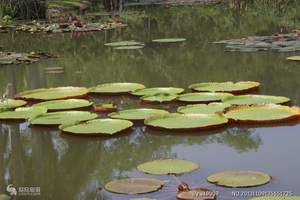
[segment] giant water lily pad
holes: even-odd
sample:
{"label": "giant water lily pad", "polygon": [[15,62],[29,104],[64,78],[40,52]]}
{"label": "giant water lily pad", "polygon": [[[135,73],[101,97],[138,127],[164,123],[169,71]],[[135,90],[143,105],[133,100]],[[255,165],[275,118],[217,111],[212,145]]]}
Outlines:
{"label": "giant water lily pad", "polygon": [[85,111],[66,111],[62,112],[57,112],[47,113],[34,117],[29,120],[31,124],[38,125],[52,125],[69,124],[76,123],[74,122],[86,121],[97,118],[97,114],[92,113]]}
{"label": "giant water lily pad", "polygon": [[[250,200],[300,200],[300,196],[287,196],[290,195],[288,192],[282,192],[282,195],[279,195],[280,194],[279,192],[277,197],[275,194],[274,196],[270,195],[272,196],[264,196],[251,198]],[[276,192],[274,193],[276,194]]]}
{"label": "giant water lily pad", "polygon": [[38,100],[54,100],[59,99],[76,98],[86,96],[88,92],[87,88],[81,87],[58,87],[56,88],[52,88],[46,89],[46,88],[31,90],[19,93],[17,96],[17,98],[21,99]]}
{"label": "giant water lily pad", "polygon": [[199,168],[199,165],[193,162],[185,160],[171,159],[165,159],[163,160],[156,160],[148,162],[142,164],[137,167],[138,169],[139,170],[146,173],[158,175],[171,174],[181,174],[193,171]]}
{"label": "giant water lily pad", "polygon": [[224,98],[232,97],[233,95],[229,93],[211,92],[200,92],[198,93],[188,93],[180,95],[177,98],[177,100],[184,102],[193,102],[191,103],[200,102],[207,102],[220,101],[226,99]]}
{"label": "giant water lily pad", "polygon": [[112,94],[125,93],[132,92],[139,89],[144,89],[145,87],[144,85],[137,83],[105,83],[107,84],[102,84],[95,87],[93,87],[89,89],[91,93],[108,94]]}
{"label": "giant water lily pad", "polygon": [[235,82],[237,83],[231,82],[206,82],[193,84],[188,87],[191,89],[201,92],[227,92],[236,94],[241,93],[245,93],[258,88],[260,84],[261,83],[250,81],[242,81],[240,82]]}
{"label": "giant water lily pad", "polygon": [[262,104],[280,104],[289,102],[290,100],[289,98],[281,96],[277,96],[261,95],[240,95],[238,96],[233,96],[225,99],[223,102],[226,103],[234,105],[245,105]]}
{"label": "giant water lily pad", "polygon": [[172,43],[183,42],[187,40],[184,38],[164,38],[162,39],[156,39],[152,40],[152,42],[163,43]]}
{"label": "giant water lily pad", "polygon": [[5,100],[0,100],[0,112],[1,110],[12,109],[23,106],[27,104],[27,102],[22,100],[8,99],[3,99]]}
{"label": "giant water lily pad", "polygon": [[218,127],[227,123],[228,119],[220,115],[216,114],[167,114],[167,115],[152,117],[145,120],[145,124],[152,127],[173,130],[184,130],[203,129],[217,127]]}
{"label": "giant water lily pad", "polygon": [[287,57],[287,60],[294,61],[300,61],[300,56],[290,56],[292,57]]}
{"label": "giant water lily pad", "polygon": [[145,47],[141,45],[139,46],[124,46],[116,47],[113,49],[120,50],[135,50],[144,48]]}
{"label": "giant water lily pad", "polygon": [[47,109],[43,107],[23,107],[21,108],[17,108],[17,109],[13,111],[9,111],[1,112],[0,115],[0,119],[4,120],[17,119],[27,119],[47,112]]}
{"label": "giant water lily pad", "polygon": [[183,92],[185,90],[182,88],[166,87],[152,87],[154,88],[150,88],[140,89],[133,92],[131,94],[138,96],[148,96],[158,94],[179,94]]}
{"label": "giant water lily pad", "polygon": [[224,112],[227,107],[228,109],[231,105],[230,104],[222,103],[211,103],[209,104],[196,104],[184,106],[178,107],[177,112],[183,113],[186,114],[212,114],[217,113]]}
{"label": "giant water lily pad", "polygon": [[33,105],[34,106],[41,106],[53,111],[54,110],[66,110],[82,108],[87,107],[92,105],[92,102],[87,101],[89,100],[77,99],[67,99],[65,100],[58,100],[48,101],[40,103]]}
{"label": "giant water lily pad", "polygon": [[223,171],[225,172],[221,172],[213,174],[207,177],[207,180],[212,183],[220,186],[231,187],[251,187],[263,185],[269,182],[270,182],[271,178],[268,174],[262,172],[254,171]]}
{"label": "giant water lily pad", "polygon": [[143,108],[140,108],[136,109],[130,109],[117,112],[110,113],[109,116],[109,117],[114,118],[132,120],[142,120],[158,115],[163,115],[168,114],[168,112],[164,110],[159,109]]}
{"label": "giant water lily pad", "polygon": [[142,101],[151,102],[156,102],[160,103],[164,102],[168,102],[172,101],[176,99],[178,95],[174,94],[158,93],[158,94],[143,96],[141,98]]}
{"label": "giant water lily pad", "polygon": [[127,194],[142,194],[156,191],[162,188],[164,184],[164,182],[156,179],[146,178],[127,178],[129,179],[125,179],[115,180],[110,182],[105,185],[105,189],[109,191],[114,193]]}
{"label": "giant water lily pad", "polygon": [[295,107],[291,107],[279,105],[272,104],[268,104],[266,105],[262,105],[244,106],[240,106],[232,109],[225,113],[226,117],[235,121],[242,122],[278,122],[286,120],[295,118],[299,116],[300,116],[300,109]]}
{"label": "giant water lily pad", "polygon": [[92,120],[75,124],[69,125],[61,125],[59,128],[63,131],[69,133],[83,135],[99,134],[108,135],[112,135],[127,129],[133,126],[133,123],[127,120],[113,119],[94,119],[96,120]]}
{"label": "giant water lily pad", "polygon": [[143,43],[134,41],[119,41],[121,42],[116,42],[106,43],[105,46],[115,47],[128,46],[138,46],[143,45]]}
{"label": "giant water lily pad", "polygon": [[194,189],[191,189],[187,191],[178,192],[177,197],[178,200],[215,200],[217,195],[216,194],[216,193],[210,190],[203,188],[198,188]]}

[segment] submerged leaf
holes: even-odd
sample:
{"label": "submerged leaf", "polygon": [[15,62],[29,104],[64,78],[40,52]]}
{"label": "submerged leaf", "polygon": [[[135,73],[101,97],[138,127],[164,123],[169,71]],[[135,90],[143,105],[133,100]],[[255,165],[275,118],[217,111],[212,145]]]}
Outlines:
{"label": "submerged leaf", "polygon": [[191,102],[195,103],[195,102],[199,103],[204,102],[209,102],[220,101],[232,96],[234,96],[233,95],[229,93],[211,92],[201,92],[197,93],[188,93],[180,95],[177,98],[177,100],[184,102]]}
{"label": "submerged leaf", "polygon": [[117,112],[111,113],[110,112],[109,117],[114,118],[132,120],[143,120],[157,115],[161,115],[168,114],[168,112],[164,110],[159,109],[143,108],[139,108],[137,109],[132,109],[124,110]]}
{"label": "submerged leaf", "polygon": [[47,109],[43,107],[21,107],[23,108],[18,108],[14,111],[10,111],[2,112],[0,114],[0,119],[8,120],[11,119],[27,119],[47,112]]}
{"label": "submerged leaf", "polygon": [[92,102],[87,101],[89,100],[77,99],[68,99],[64,100],[58,100],[48,101],[32,105],[35,107],[36,106],[41,106],[53,111],[54,110],[67,110],[81,108],[87,107],[92,105]]}
{"label": "submerged leaf", "polygon": [[177,109],[177,113],[178,112],[186,114],[211,114],[223,112],[225,109],[230,107],[231,106],[230,104],[222,103],[211,103],[209,104],[196,104],[192,105],[182,106]]}
{"label": "submerged leaf", "polygon": [[139,89],[144,89],[145,87],[144,85],[137,83],[127,83],[123,82],[125,83],[107,83],[99,85],[98,85],[95,87],[90,88],[89,90],[91,93],[108,94],[112,94],[125,93],[132,92]]}

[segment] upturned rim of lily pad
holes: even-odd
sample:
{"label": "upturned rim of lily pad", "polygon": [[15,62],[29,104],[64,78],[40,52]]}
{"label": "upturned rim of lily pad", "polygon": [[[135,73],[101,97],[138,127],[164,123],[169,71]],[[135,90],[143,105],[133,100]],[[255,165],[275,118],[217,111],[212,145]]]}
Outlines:
{"label": "upturned rim of lily pad", "polygon": [[[110,192],[120,194],[144,194],[157,191],[161,189],[164,185],[164,182],[160,180],[152,178],[126,178],[124,179],[119,179],[111,181],[106,184],[105,185],[105,189]],[[126,188],[128,186],[131,184],[135,183],[134,182],[140,186],[138,187],[132,188]],[[148,182],[148,188],[142,188],[140,187],[142,183],[143,184],[146,185]],[[126,189],[119,189],[120,185]]]}
{"label": "upturned rim of lily pad", "polygon": [[139,96],[144,96],[153,95],[161,93],[170,94],[179,94],[183,92],[184,92],[184,90],[183,88],[171,87],[150,87],[152,88],[147,88],[135,90],[136,91],[131,92],[132,95]]}
{"label": "upturned rim of lily pad", "polygon": [[[103,95],[115,95],[128,94],[137,90],[141,89],[145,89],[147,87],[144,85],[139,83],[121,82],[116,82],[114,83],[106,83],[100,84],[96,86],[89,88],[89,93],[91,93]],[[115,88],[110,90],[109,89],[106,88]],[[119,89],[114,89],[116,88],[121,88]],[[127,86],[127,90],[126,88]]]}
{"label": "upturned rim of lily pad", "polygon": [[[50,100],[70,99],[74,98],[75,99],[81,98],[85,98],[86,97],[88,93],[88,89],[84,87],[80,87],[66,86],[67,87],[62,87],[46,88],[42,88],[24,91],[16,95],[16,99],[33,100],[43,101]],[[61,91],[59,90],[66,91],[75,90],[74,93],[75,94],[65,95],[61,95],[54,98],[48,98],[43,95],[35,97],[33,97],[30,95],[37,93],[37,94],[40,93],[50,91],[50,90],[54,91],[56,90]]]}
{"label": "upturned rim of lily pad", "polygon": [[[188,103],[204,103],[215,102],[219,102],[229,97],[233,97],[234,95],[230,93],[220,92],[194,92],[190,93],[187,93],[179,95],[177,98],[178,101]],[[210,97],[211,95],[211,98],[207,98],[205,97]],[[197,98],[198,96],[198,100]]]}
{"label": "upturned rim of lily pad", "polygon": [[[100,119],[95,119],[87,121],[79,122],[71,124],[63,124],[59,126],[59,128],[63,133],[67,133],[69,134],[82,136],[95,135],[112,136],[118,134],[127,130],[133,126],[134,124],[130,121],[128,120],[118,119],[102,118]],[[93,131],[80,131],[80,126],[85,126],[92,124],[93,126],[98,128],[98,131],[95,127]],[[112,128],[103,128],[104,126],[108,124],[109,123],[118,123],[118,130],[112,130]],[[69,130],[72,129],[74,130]]]}
{"label": "upturned rim of lily pad", "polygon": [[186,160],[178,159],[160,159],[158,160],[154,160],[143,163],[137,166],[138,170],[148,174],[158,175],[162,175],[179,174],[189,173],[196,170],[200,168],[200,165],[194,162]]}
{"label": "upturned rim of lily pad", "polygon": [[[169,114],[169,112],[165,110],[161,109],[149,108],[133,108],[135,109],[130,109],[122,110],[117,112],[113,112],[107,115],[111,118],[118,119],[122,119],[136,121],[144,120],[150,117],[156,116],[158,115],[162,115]],[[142,117],[138,115],[143,112],[145,113],[144,115],[149,115],[146,117]],[[128,114],[130,115],[130,113],[139,113],[137,114],[132,114],[129,118]],[[146,114],[147,112],[149,113],[147,114]],[[126,115],[128,116],[123,116]]]}
{"label": "upturned rim of lily pad", "polygon": [[[260,83],[259,82],[251,81],[240,81],[236,82],[229,81],[225,82],[206,82],[196,83],[189,85],[189,89],[192,89],[193,91],[204,92],[222,92],[236,94],[242,94],[257,91],[260,85]],[[211,84],[216,84],[214,85],[221,84],[227,84],[234,85],[241,84],[248,85],[243,88],[239,89],[228,90],[224,89],[218,89],[214,90],[210,89],[202,89],[198,87],[202,87],[202,85],[209,85]]]}
{"label": "upturned rim of lily pad", "polygon": [[[260,171],[244,170],[227,170],[229,171],[224,171],[211,174],[207,177],[207,181],[216,185],[224,187],[237,188],[241,188],[254,187],[264,185],[270,182],[272,178],[271,177],[271,176],[265,173]],[[249,176],[249,180],[245,180],[242,177],[239,181],[235,178],[239,176],[241,177],[248,176]],[[259,181],[258,178],[256,178],[260,176],[261,178]],[[256,176],[255,178],[253,177]]]}
{"label": "upturned rim of lily pad", "polygon": [[[178,200],[195,200],[196,197],[196,200],[215,200],[217,199],[217,195],[216,192],[213,191],[206,188],[194,188],[187,191],[179,191],[176,196]],[[194,194],[189,194],[189,193],[193,193]],[[186,195],[188,196],[183,196]]]}
{"label": "upturned rim of lily pad", "polygon": [[[144,120],[144,124],[149,127],[162,130],[177,131],[184,131],[205,130],[216,129],[222,127],[223,127],[227,124],[229,120],[225,117],[223,115],[215,114],[187,114],[173,113],[172,113],[164,115],[151,117]],[[182,120],[178,120],[178,124],[177,122],[175,127],[173,124],[169,126],[168,125],[157,122],[158,121],[162,121],[171,119],[171,122],[173,117],[174,121],[177,118],[186,118],[186,121],[187,119],[190,124],[193,118],[197,118],[197,121],[198,125],[193,125],[189,126],[185,125],[183,128],[182,124]],[[202,122],[203,124],[205,118],[211,118],[213,122],[213,120],[217,119],[216,122],[205,125],[201,124]]]}
{"label": "upturned rim of lily pad", "polygon": [[130,46],[141,46],[145,45],[141,42],[139,42],[132,40],[129,40],[125,41],[120,41],[107,43],[103,44],[106,46],[113,47]]}
{"label": "upturned rim of lily pad", "polygon": [[[87,101],[89,100],[81,99],[61,99],[57,100],[53,100],[41,102],[36,104],[32,105],[33,107],[38,106],[45,107],[49,110],[47,111],[66,111],[70,110],[86,108],[91,106],[92,104],[93,106],[93,102]],[[51,108],[51,105],[49,107],[49,103],[50,104],[68,103],[69,102],[75,103],[78,102],[78,105],[68,106],[67,106],[60,108]]]}

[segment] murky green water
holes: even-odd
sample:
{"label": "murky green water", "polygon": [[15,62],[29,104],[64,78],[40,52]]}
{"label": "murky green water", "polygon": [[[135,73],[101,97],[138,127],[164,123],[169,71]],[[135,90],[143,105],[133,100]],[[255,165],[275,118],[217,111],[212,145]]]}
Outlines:
{"label": "murky green water", "polygon": [[[190,160],[200,163],[201,167],[198,171],[179,177],[194,186],[205,186],[219,191],[219,199],[239,199],[232,196],[232,191],[286,191],[300,194],[299,170],[300,164],[298,157],[300,149],[300,124],[290,124],[274,127],[231,127],[210,132],[197,132],[178,134],[155,131],[137,124],[129,134],[113,138],[80,138],[61,135],[57,128],[45,129],[29,127],[27,123],[6,123],[0,122],[0,193],[4,193],[7,185],[12,183],[16,186],[39,186],[42,195],[34,197],[21,197],[17,199],[101,199],[101,194],[106,199],[129,199],[128,196],[110,194],[97,191],[106,182],[119,177],[140,177],[145,175],[136,171],[136,166],[145,161],[160,158],[177,158]],[[291,98],[294,105],[300,105],[300,64],[286,62],[285,57],[293,54],[264,52],[260,53],[234,53],[224,52],[222,47],[211,44],[212,41],[234,37],[269,34],[279,31],[280,27],[274,22],[246,16],[226,16],[226,10],[215,11],[203,9],[175,8],[147,12],[153,17],[138,20],[128,28],[98,33],[35,35],[20,33],[0,34],[0,44],[7,50],[23,52],[40,50],[58,54],[60,58],[29,65],[0,66],[0,92],[2,93],[7,83],[13,83],[15,93],[28,89],[61,86],[93,86],[100,83],[125,81],[142,83],[148,86],[175,86],[187,88],[190,83],[206,81],[249,80],[262,82],[261,93],[273,95],[283,95]],[[225,189],[205,183],[205,178],[210,173],[229,169],[248,169],[264,171],[272,175],[273,179],[269,185],[248,189]],[[132,39],[148,42],[157,37],[185,37],[188,41],[183,45],[161,46],[149,46],[141,50],[127,52],[115,51],[104,46],[104,42]],[[159,199],[175,199],[176,183],[172,177],[164,176],[158,178],[171,181],[166,188],[159,192],[147,195]],[[137,101],[123,96],[113,99],[107,98],[95,100],[105,102],[113,101],[119,104],[121,108],[134,108],[143,106]],[[62,74],[46,74],[46,67],[63,67],[66,71]],[[162,107],[172,110],[178,105],[171,104]]]}

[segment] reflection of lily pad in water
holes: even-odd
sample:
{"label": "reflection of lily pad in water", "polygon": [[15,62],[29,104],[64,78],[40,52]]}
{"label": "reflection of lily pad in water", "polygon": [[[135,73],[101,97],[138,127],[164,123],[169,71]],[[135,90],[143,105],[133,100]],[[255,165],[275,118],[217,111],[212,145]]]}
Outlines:
{"label": "reflection of lily pad in water", "polygon": [[140,45],[138,46],[124,46],[116,47],[113,49],[120,50],[135,50],[144,48],[144,46]]}
{"label": "reflection of lily pad in water", "polygon": [[128,46],[139,46],[143,45],[143,43],[134,41],[119,41],[121,42],[116,42],[106,43],[105,46],[115,47]]}
{"label": "reflection of lily pad in water", "polygon": [[37,89],[31,90],[19,93],[17,96],[17,98],[21,99],[38,100],[53,100],[60,99],[77,98],[86,96],[88,92],[87,88],[81,87],[56,87],[58,88],[53,88],[45,89],[47,88]]}
{"label": "reflection of lily pad in water", "polygon": [[239,96],[234,96],[226,98],[223,102],[226,103],[234,105],[245,105],[262,104],[280,104],[289,102],[290,100],[289,98],[281,96],[277,96],[261,95],[241,95]]}
{"label": "reflection of lily pad in water", "polygon": [[139,170],[146,173],[158,175],[171,174],[181,174],[193,171],[199,168],[199,165],[193,162],[185,160],[171,159],[165,159],[163,160],[156,160],[147,162],[142,164],[137,167],[138,169]]}
{"label": "reflection of lily pad in water", "polygon": [[2,110],[11,109],[23,106],[27,104],[27,102],[22,100],[8,99],[4,99],[2,102],[0,99],[0,111]]}
{"label": "reflection of lily pad in water", "polygon": [[192,105],[182,106],[177,109],[177,113],[178,112],[186,114],[212,114],[217,113],[224,112],[225,109],[230,107],[231,106],[230,104],[222,103],[212,103],[208,104],[196,104]]}
{"label": "reflection of lily pad in water", "polygon": [[130,178],[126,179],[122,179],[116,180],[110,182],[105,185],[105,189],[109,191],[114,193],[125,194],[142,194],[157,191],[163,187],[164,183],[165,182],[156,179],[148,178]]}
{"label": "reflection of lily pad in water", "polygon": [[65,111],[63,112],[57,112],[47,113],[34,117],[29,120],[31,124],[38,125],[56,125],[67,124],[71,124],[76,122],[85,121],[91,120],[97,118],[97,114],[92,113],[85,111]]}
{"label": "reflection of lily pad in water", "polygon": [[127,120],[113,119],[94,119],[96,120],[92,120],[75,124],[69,125],[61,125],[59,128],[63,131],[69,133],[83,135],[93,135],[97,134],[108,135],[112,135],[127,129],[133,126],[133,123]]}
{"label": "reflection of lily pad in water", "polygon": [[152,87],[154,88],[150,88],[140,89],[133,92],[131,94],[138,96],[148,96],[158,94],[164,93],[165,94],[179,94],[183,92],[184,90],[183,88],[167,87]]}
{"label": "reflection of lily pad in water", "polygon": [[68,99],[64,100],[58,100],[48,101],[32,105],[35,106],[41,106],[53,111],[54,110],[66,110],[82,108],[87,107],[92,105],[92,102],[87,101],[89,100],[77,99]]}
{"label": "reflection of lily pad in water", "polygon": [[268,104],[264,105],[242,106],[230,109],[229,111],[224,114],[228,118],[238,122],[257,122],[255,123],[264,122],[277,122],[284,121],[286,120],[295,118],[300,116],[300,109],[295,107],[291,107],[279,105],[272,104]]}
{"label": "reflection of lily pad in water", "polygon": [[158,115],[161,115],[168,114],[168,112],[164,110],[147,108],[140,108],[136,109],[130,109],[117,112],[111,113],[110,112],[109,117],[114,118],[132,120],[144,120],[144,119]]}
{"label": "reflection of lily pad in water", "polygon": [[178,101],[187,102],[199,102],[197,103],[203,102],[207,102],[220,101],[225,99],[226,98],[233,96],[233,95],[229,93],[207,92],[200,92],[198,93],[188,93],[180,95],[177,98]]}
{"label": "reflection of lily pad in water", "polygon": [[23,53],[9,52],[1,52],[0,50],[0,65],[15,64],[28,64],[39,61],[41,59],[45,59],[52,58],[57,57],[53,55],[48,53],[38,52]]}
{"label": "reflection of lily pad in water", "polygon": [[107,83],[98,85],[95,87],[90,88],[89,90],[91,93],[106,94],[112,94],[125,93],[132,92],[139,89],[144,89],[145,87],[144,85],[137,83],[127,83],[123,82],[125,83]]}
{"label": "reflection of lily pad in water", "polygon": [[183,42],[187,40],[184,38],[165,38],[163,39],[156,39],[152,40],[152,42],[163,43],[172,43]]}
{"label": "reflection of lily pad in water", "polygon": [[212,128],[221,126],[226,124],[228,121],[226,118],[220,115],[216,114],[166,114],[168,115],[158,116],[152,117],[145,120],[145,124],[152,127],[165,129],[172,130],[184,130],[203,129]]}
{"label": "reflection of lily pad in water", "polygon": [[157,93],[159,94],[152,95],[142,96],[141,99],[142,101],[151,102],[157,102],[161,103],[164,102],[168,102],[172,101],[176,99],[178,95],[174,94],[169,94],[161,93]]}
{"label": "reflection of lily pad in water", "polygon": [[[271,196],[267,196],[255,197],[248,200],[300,200],[300,196],[287,196],[290,195],[289,192],[283,192],[282,195],[276,196],[277,195]],[[278,194],[280,194],[279,192]]]}
{"label": "reflection of lily pad in water", "polygon": [[287,60],[294,61],[300,61],[300,56],[290,56],[292,57],[287,57]]}
{"label": "reflection of lily pad in water", "polygon": [[10,111],[2,112],[0,114],[0,119],[8,120],[11,119],[27,119],[47,112],[47,109],[43,107],[21,107],[23,108],[18,108],[14,111]]}
{"label": "reflection of lily pad in water", "polygon": [[198,188],[194,189],[191,189],[187,191],[178,192],[177,197],[178,200],[215,200],[217,195],[216,194],[216,193],[210,190],[203,188]]}
{"label": "reflection of lily pad in water", "polygon": [[224,171],[226,172],[221,172],[213,174],[207,177],[208,181],[219,186],[232,187],[251,187],[258,186],[266,184],[270,182],[271,178],[269,175],[262,172],[252,171]]}
{"label": "reflection of lily pad in water", "polygon": [[236,94],[241,93],[246,93],[249,91],[257,89],[259,87],[260,83],[251,81],[243,81],[239,82],[235,82],[237,83],[229,82],[206,82],[193,84],[188,87],[191,89],[201,92],[227,92]]}

